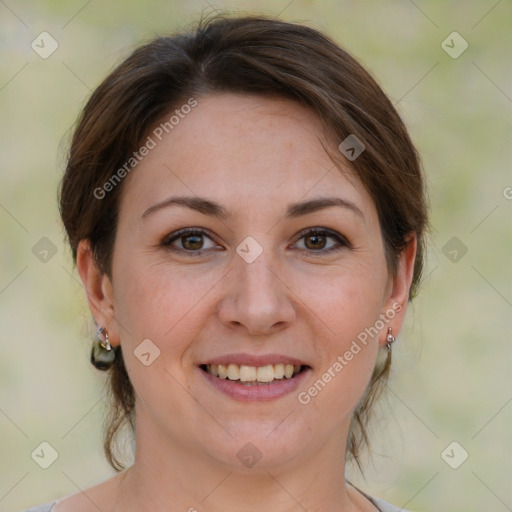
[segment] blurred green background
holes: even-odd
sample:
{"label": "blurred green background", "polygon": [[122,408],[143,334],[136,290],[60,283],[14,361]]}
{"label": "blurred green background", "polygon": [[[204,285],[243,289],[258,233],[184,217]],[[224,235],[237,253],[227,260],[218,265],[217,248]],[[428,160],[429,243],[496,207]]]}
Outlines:
{"label": "blurred green background", "polygon": [[[102,78],[142,40],[182,28],[197,19],[200,12],[220,9],[262,12],[312,26],[330,34],[372,72],[402,113],[420,152],[429,181],[432,229],[423,287],[408,314],[408,322],[394,349],[394,372],[387,398],[382,401],[374,427],[373,460],[368,464],[364,479],[350,470],[351,479],[367,491],[406,508],[419,511],[512,511],[512,320],[512,182],[511,165],[512,61],[512,1],[366,1],[161,1],[24,1],[0,0],[0,234],[0,312],[1,346],[0,373],[0,511],[14,511],[89,487],[113,475],[102,454],[103,376],[89,365],[88,314],[84,294],[72,265],[58,216],[56,193],[63,167],[69,133],[83,104]],[[58,451],[58,459],[45,471],[35,463],[30,454],[45,440]],[[44,60],[30,45],[45,30],[59,43],[56,51]],[[451,468],[461,462],[464,449],[470,455],[457,469]],[[469,47],[454,59],[465,40]]]}

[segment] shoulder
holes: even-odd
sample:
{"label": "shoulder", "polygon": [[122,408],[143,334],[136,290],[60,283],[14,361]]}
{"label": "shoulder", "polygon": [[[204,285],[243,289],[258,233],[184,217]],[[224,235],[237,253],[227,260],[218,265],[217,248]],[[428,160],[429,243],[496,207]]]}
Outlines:
{"label": "shoulder", "polygon": [[381,499],[377,498],[368,495],[364,495],[378,508],[379,512],[408,512],[408,511],[404,509],[391,504]]}
{"label": "shoulder", "polygon": [[395,506],[379,498],[374,497],[368,494],[360,489],[349,482],[347,482],[349,486],[355,489],[359,493],[363,496],[380,512],[410,512],[403,508]]}
{"label": "shoulder", "polygon": [[53,501],[47,503],[36,506],[26,510],[23,512],[51,512],[56,502],[57,501]]}
{"label": "shoulder", "polygon": [[73,494],[69,494],[49,502],[28,509],[22,512],[98,512],[99,509],[104,511],[113,509],[116,495],[119,483],[125,472],[124,471],[103,482],[79,492]]}

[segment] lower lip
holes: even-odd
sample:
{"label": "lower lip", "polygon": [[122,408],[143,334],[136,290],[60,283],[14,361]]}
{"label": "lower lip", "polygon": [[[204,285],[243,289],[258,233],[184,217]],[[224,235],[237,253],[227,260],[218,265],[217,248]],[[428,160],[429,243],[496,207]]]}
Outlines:
{"label": "lower lip", "polygon": [[199,370],[207,380],[211,384],[217,389],[234,399],[240,401],[267,401],[279,398],[296,390],[311,369],[307,367],[294,377],[290,378],[277,379],[267,384],[257,385],[245,385],[237,381],[232,381],[228,379],[221,379],[199,368]]}

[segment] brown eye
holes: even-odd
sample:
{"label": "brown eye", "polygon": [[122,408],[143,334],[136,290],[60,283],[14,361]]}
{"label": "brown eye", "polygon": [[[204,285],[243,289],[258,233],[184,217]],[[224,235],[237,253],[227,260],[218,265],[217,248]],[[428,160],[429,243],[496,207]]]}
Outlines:
{"label": "brown eye", "polygon": [[298,242],[296,243],[299,249],[307,251],[321,255],[339,250],[343,248],[351,248],[351,246],[347,239],[338,233],[334,231],[323,228],[312,228],[302,232]]}
{"label": "brown eye", "polygon": [[186,253],[193,255],[194,253],[201,254],[204,250],[220,248],[211,238],[206,232],[196,229],[186,228],[168,235],[162,242],[162,246],[169,249],[177,252]]}
{"label": "brown eye", "polygon": [[180,237],[180,240],[183,248],[189,250],[198,250],[202,248],[204,243],[201,235],[188,235]]}
{"label": "brown eye", "polygon": [[309,249],[315,250],[322,249],[326,246],[326,237],[322,236],[314,235],[309,235],[305,237],[304,236],[305,242],[305,246]]}

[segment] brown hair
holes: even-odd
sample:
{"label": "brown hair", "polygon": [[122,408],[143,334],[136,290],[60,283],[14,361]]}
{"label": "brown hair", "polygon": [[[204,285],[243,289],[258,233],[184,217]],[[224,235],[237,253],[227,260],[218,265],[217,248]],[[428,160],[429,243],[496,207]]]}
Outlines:
{"label": "brown hair", "polygon": [[[395,274],[398,255],[408,244],[411,233],[417,234],[418,246],[410,297],[415,295],[422,268],[427,212],[423,178],[418,156],[401,119],[390,101],[375,81],[359,63],[331,39],[309,27],[259,16],[232,17],[224,15],[202,20],[193,30],[168,37],[159,37],[139,47],[106,78],[93,93],[80,116],[72,140],[60,193],[60,211],[75,261],[80,240],[89,239],[99,270],[110,275],[122,182],[110,189],[106,200],[100,200],[97,192],[142,144],[150,128],[189,98],[215,92],[228,92],[288,98],[305,105],[319,116],[331,137],[340,142],[352,134],[365,144],[365,151],[351,163],[352,172],[359,177],[373,199],[379,216],[389,270]],[[114,453],[115,441],[120,428],[127,420],[134,430],[134,393],[119,347],[114,365],[110,369],[111,406],[105,429],[104,448],[109,462],[116,471],[124,468]],[[381,391],[389,372],[390,357],[383,365],[377,365],[366,392],[353,414],[347,450],[357,463],[360,449],[368,441],[367,424],[372,404]]]}

